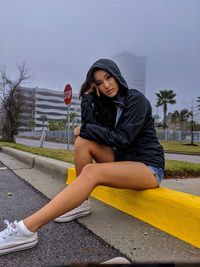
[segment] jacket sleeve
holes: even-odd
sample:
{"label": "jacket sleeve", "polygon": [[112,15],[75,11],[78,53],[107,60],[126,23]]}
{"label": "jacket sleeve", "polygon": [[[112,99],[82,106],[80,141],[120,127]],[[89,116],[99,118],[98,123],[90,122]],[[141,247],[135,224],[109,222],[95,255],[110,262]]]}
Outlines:
{"label": "jacket sleeve", "polygon": [[145,123],[145,119],[149,108],[149,103],[147,99],[141,94],[137,94],[136,96],[131,95],[127,97],[126,105],[125,109],[122,113],[119,123],[117,127],[111,130],[109,128],[103,127],[89,123],[85,124],[81,129],[80,136],[83,138],[95,141],[107,146],[114,147],[118,149],[123,148],[127,148],[134,141],[138,134],[141,130]]}
{"label": "jacket sleeve", "polygon": [[94,96],[90,94],[85,94],[82,96],[81,107],[81,119],[82,125],[89,123],[93,124],[100,125],[100,124],[96,119],[94,115],[94,107],[93,98]]}

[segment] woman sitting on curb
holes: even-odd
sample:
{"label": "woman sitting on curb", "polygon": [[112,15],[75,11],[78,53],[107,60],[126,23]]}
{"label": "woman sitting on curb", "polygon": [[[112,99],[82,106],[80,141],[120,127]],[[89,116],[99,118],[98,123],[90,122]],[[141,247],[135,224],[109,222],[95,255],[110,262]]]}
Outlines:
{"label": "woman sitting on curb", "polygon": [[[20,250],[28,249],[34,247],[38,242],[37,231],[44,225],[53,220],[60,222],[66,222],[81,216],[87,215],[91,212],[88,199],[95,186],[102,185],[122,189],[130,189],[139,190],[150,189],[158,187],[164,176],[164,156],[163,149],[157,138],[150,103],[141,92],[135,89],[129,89],[126,82],[122,76],[118,67],[114,62],[108,59],[100,59],[93,64],[87,73],[86,80],[82,86],[80,93],[81,99],[82,125],[73,131],[76,137],[75,144],[75,163],[77,178],[67,187],[56,196],[45,206],[30,216],[18,222],[9,223],[7,220],[7,228],[0,233],[0,255],[11,253]],[[92,163],[94,159],[96,163]]]}

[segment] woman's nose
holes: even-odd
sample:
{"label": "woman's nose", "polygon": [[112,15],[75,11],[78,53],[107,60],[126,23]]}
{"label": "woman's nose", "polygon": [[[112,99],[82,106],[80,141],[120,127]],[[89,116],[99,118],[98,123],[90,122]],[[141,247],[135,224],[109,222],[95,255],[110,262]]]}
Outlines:
{"label": "woman's nose", "polygon": [[105,88],[109,88],[110,84],[108,81],[104,81],[104,84]]}

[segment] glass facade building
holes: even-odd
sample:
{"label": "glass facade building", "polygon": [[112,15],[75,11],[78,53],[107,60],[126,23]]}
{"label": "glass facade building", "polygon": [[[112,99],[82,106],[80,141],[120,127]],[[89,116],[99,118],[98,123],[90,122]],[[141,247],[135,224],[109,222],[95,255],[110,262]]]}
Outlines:
{"label": "glass facade building", "polygon": [[113,59],[116,62],[120,69],[122,74],[126,81],[130,89],[137,89],[143,93],[144,95],[145,93],[146,71],[146,57],[138,56],[132,54],[128,52],[123,52],[114,56]]}

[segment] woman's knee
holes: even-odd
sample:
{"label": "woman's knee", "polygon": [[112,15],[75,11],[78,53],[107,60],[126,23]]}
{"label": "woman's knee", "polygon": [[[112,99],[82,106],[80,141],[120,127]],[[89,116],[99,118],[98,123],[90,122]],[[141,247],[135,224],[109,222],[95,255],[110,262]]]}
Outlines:
{"label": "woman's knee", "polygon": [[83,148],[84,148],[88,147],[86,145],[88,142],[89,141],[83,138],[78,136],[75,141],[74,146],[75,150]]}
{"label": "woman's knee", "polygon": [[92,164],[88,164],[84,166],[81,172],[80,177],[80,178],[88,181],[94,184],[94,186],[97,186],[98,185],[100,181],[99,176],[100,178],[100,173],[98,169],[98,164],[94,164],[90,163]]}
{"label": "woman's knee", "polygon": [[77,137],[75,141],[74,148],[76,152],[81,150],[82,151],[84,150],[85,152],[85,150],[93,154],[93,153],[97,148],[98,144],[96,142],[82,138],[83,137]]}

